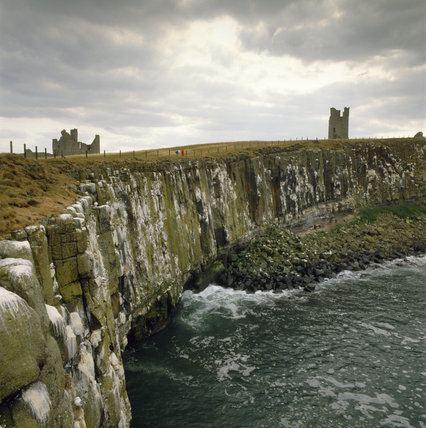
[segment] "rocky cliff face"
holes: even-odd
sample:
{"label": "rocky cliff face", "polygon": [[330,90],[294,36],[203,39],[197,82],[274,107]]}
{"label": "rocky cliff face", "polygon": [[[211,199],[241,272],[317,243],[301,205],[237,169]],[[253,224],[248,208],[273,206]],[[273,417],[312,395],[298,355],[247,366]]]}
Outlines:
{"label": "rocky cliff face", "polygon": [[0,242],[0,426],[35,427],[129,426],[130,407],[126,391],[122,355],[131,327],[136,338],[154,332],[179,300],[184,286],[193,272],[214,258],[220,248],[269,223],[309,223],[318,218],[371,203],[425,196],[425,168],[426,144],[422,141],[407,143],[349,145],[338,149],[295,150],[271,149],[253,156],[240,155],[224,159],[191,161],[124,168],[98,170],[92,179],[81,184],[82,197],[63,214],[12,234],[11,239]]}

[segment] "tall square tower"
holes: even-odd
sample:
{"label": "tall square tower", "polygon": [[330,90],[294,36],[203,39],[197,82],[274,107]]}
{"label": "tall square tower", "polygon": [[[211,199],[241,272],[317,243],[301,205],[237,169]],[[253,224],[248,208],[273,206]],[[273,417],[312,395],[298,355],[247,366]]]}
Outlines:
{"label": "tall square tower", "polygon": [[349,112],[349,107],[345,107],[342,115],[340,114],[340,110],[333,108],[330,109],[329,127],[328,138],[331,139],[348,139]]}

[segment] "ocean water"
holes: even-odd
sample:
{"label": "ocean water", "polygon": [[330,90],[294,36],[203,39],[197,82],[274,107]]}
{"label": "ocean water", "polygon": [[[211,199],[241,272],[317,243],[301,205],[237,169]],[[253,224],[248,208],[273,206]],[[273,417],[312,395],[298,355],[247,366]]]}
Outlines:
{"label": "ocean water", "polygon": [[344,272],[336,278],[324,281],[313,294],[295,291],[279,293],[263,292],[249,294],[212,285],[199,294],[185,291],[179,312],[167,329],[136,348],[128,351],[126,357],[127,386],[132,406],[133,427],[426,427],[426,257],[391,262],[356,273]]}

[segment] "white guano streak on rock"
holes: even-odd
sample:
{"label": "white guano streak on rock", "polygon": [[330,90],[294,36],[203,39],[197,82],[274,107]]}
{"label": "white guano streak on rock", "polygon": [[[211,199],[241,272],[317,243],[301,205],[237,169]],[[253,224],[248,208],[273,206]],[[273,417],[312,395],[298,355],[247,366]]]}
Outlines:
{"label": "white guano streak on rock", "polygon": [[13,292],[9,291],[2,287],[0,287],[0,322],[2,322],[3,314],[6,312],[13,315],[14,317],[21,316],[24,314],[28,314],[29,308],[24,299],[19,296]]}
{"label": "white guano streak on rock", "polygon": [[98,238],[96,232],[96,220],[92,214],[87,222],[88,238],[89,243],[88,250],[93,256],[94,263],[93,266],[93,271],[96,283],[100,286],[106,284],[107,280],[106,275],[106,271],[100,251],[98,243]]}
{"label": "white guano streak on rock", "polygon": [[70,323],[74,333],[77,336],[82,336],[84,332],[84,329],[80,315],[76,312],[71,312],[70,315]]}
{"label": "white guano streak on rock", "polygon": [[64,340],[67,351],[68,356],[68,360],[70,360],[76,355],[77,351],[77,342],[76,337],[71,327],[72,326],[67,325],[65,329],[65,335]]}
{"label": "white guano streak on rock", "polygon": [[31,249],[30,245],[28,241],[0,240],[0,257],[7,258],[14,258],[19,257],[31,261],[33,260]]}
{"label": "white guano streak on rock", "polygon": [[56,307],[49,305],[46,304],[45,306],[51,324],[55,333],[55,335],[60,336],[64,336],[65,330],[65,322],[63,318],[60,314]]}
{"label": "white guano streak on rock", "polygon": [[43,427],[47,421],[48,416],[50,411],[51,403],[49,395],[45,384],[39,381],[37,381],[31,385],[27,389],[23,391],[22,396],[23,401],[28,405],[33,415]]}
{"label": "white guano streak on rock", "polygon": [[33,265],[32,261],[26,259],[20,258],[6,258],[0,260],[0,268],[4,268],[7,267],[12,280],[16,280],[23,276],[31,276],[33,273]]}

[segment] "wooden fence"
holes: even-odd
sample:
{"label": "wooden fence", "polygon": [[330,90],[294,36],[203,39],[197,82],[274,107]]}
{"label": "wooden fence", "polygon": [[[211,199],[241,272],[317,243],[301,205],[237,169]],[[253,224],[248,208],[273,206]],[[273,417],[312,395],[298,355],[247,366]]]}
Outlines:
{"label": "wooden fence", "polygon": [[[279,140],[275,141],[251,141],[237,142],[215,143],[199,145],[164,148],[138,151],[116,152],[108,152],[103,149],[103,153],[95,154],[61,155],[53,155],[47,152],[47,148],[42,152],[38,152],[38,146],[34,147],[34,151],[28,149],[26,144],[23,144],[23,151],[22,155],[26,158],[39,159],[50,159],[54,158],[61,159],[65,158],[69,160],[89,158],[92,160],[100,160],[108,158],[109,160],[118,159],[133,159],[150,161],[162,158],[191,158],[214,157],[235,153],[247,151],[253,151],[269,147],[289,147],[296,144],[308,143],[333,142],[356,142],[387,139],[388,138],[372,137],[368,138],[352,138],[348,140],[308,139]],[[10,153],[14,154],[13,143],[10,140]],[[395,137],[391,139],[404,139],[413,137]]]}

